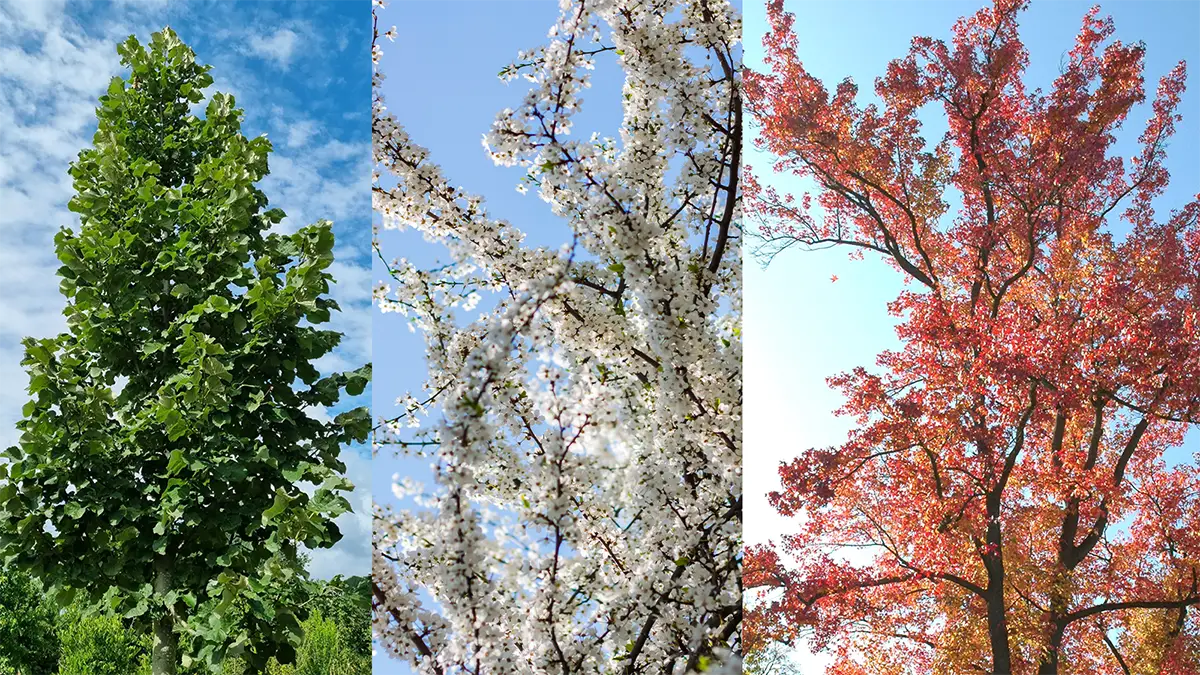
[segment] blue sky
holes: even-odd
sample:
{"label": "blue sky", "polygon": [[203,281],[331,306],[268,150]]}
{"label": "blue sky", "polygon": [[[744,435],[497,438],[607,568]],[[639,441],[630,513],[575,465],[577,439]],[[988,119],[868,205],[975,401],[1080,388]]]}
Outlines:
{"label": "blue sky", "polygon": [[[514,190],[523,171],[518,168],[495,167],[480,142],[499,110],[519,104],[522,91],[517,84],[501,83],[496,73],[516,56],[516,51],[537,46],[557,17],[556,3],[535,0],[524,2],[395,2],[380,13],[381,31],[395,24],[398,35],[394,43],[381,38],[383,51],[380,68],[387,76],[383,90],[389,109],[417,143],[431,150],[431,161],[439,163],[450,180],[485,198],[492,214],[517,223],[540,223],[549,219],[541,201],[534,195],[520,195]],[[373,401],[373,415],[389,417],[400,412],[394,401],[406,391],[419,392],[426,375],[423,337],[408,330],[406,316],[375,313],[371,330],[379,347],[374,357],[377,375]],[[385,231],[380,234],[381,247],[389,260],[400,256],[420,266],[432,266],[448,260],[442,248],[424,241],[420,233]],[[397,472],[429,474],[427,467],[392,461],[383,452],[376,460],[374,493],[380,503],[390,500],[392,476]],[[376,280],[387,279],[383,265],[376,259],[373,273]],[[537,226],[525,228],[535,233]]]}
{"label": "blue sky", "polygon": [[[27,379],[20,367],[22,336],[50,336],[64,329],[52,237],[59,227],[78,223],[65,204],[72,194],[67,165],[92,140],[96,100],[120,68],[115,45],[132,33],[145,43],[151,32],[169,24],[197,53],[199,61],[213,64],[214,90],[232,93],[247,113],[243,133],[252,137],[265,132],[275,145],[270,160],[271,174],[261,185],[273,204],[289,214],[281,229],[290,231],[322,218],[333,220],[337,239],[334,296],[344,309],[333,325],[345,334],[341,348],[318,364],[325,373],[355,367],[370,359],[370,121],[369,0],[342,0],[323,2],[158,0],[70,3],[60,0],[17,0],[0,5],[0,220],[6,241],[0,249],[0,284],[7,290],[0,305],[0,444],[13,444]],[[370,530],[369,457],[365,450],[348,449],[345,455],[351,477],[361,487],[350,497],[356,511],[339,520],[345,538],[332,550],[314,552],[312,570],[316,576],[369,573]],[[369,401],[369,392],[330,411],[313,411],[320,416]]]}
{"label": "blue sky", "polygon": [[[779,256],[766,270],[748,259],[745,274],[745,445],[746,541],[758,544],[789,529],[788,521],[773,513],[764,495],[779,486],[775,467],[806,449],[839,444],[850,429],[850,421],[831,414],[843,401],[826,386],[825,378],[860,365],[873,367],[877,353],[898,345],[885,305],[901,289],[900,276],[876,258],[852,263],[842,249],[813,252],[791,251]],[[891,59],[903,56],[916,34],[948,39],[954,20],[981,7],[983,2],[946,1],[938,2],[787,2],[787,9],[795,13],[801,61],[830,88],[848,75],[860,85],[860,97],[874,96],[872,85]],[[1117,38],[1127,42],[1142,40],[1147,44],[1147,90],[1181,58],[1189,62],[1188,90],[1180,110],[1186,117],[1168,152],[1173,186],[1159,203],[1160,214],[1179,206],[1198,191],[1200,148],[1200,3],[1164,1],[1101,3],[1101,9],[1114,17]],[[1031,55],[1026,83],[1047,88],[1057,74],[1061,57],[1071,48],[1083,15],[1093,2],[1034,2],[1021,19],[1021,35]],[[754,1],[745,8],[746,67],[762,68],[762,36],[766,29],[764,3]],[[1127,141],[1139,134],[1149,111],[1143,108],[1130,117],[1121,153],[1129,155]],[[826,661],[801,653],[798,659],[806,675],[816,675]],[[1175,459],[1186,460],[1200,445],[1194,432],[1185,448],[1172,453]],[[748,148],[748,163],[765,169],[771,162],[762,154]],[[927,124],[926,139],[939,137],[946,126]]]}
{"label": "blue sky", "polygon": [[[417,143],[429,149],[431,161],[440,164],[447,178],[471,192],[484,196],[491,216],[511,221],[527,233],[527,245],[558,246],[566,241],[567,229],[534,192],[522,196],[515,189],[524,171],[520,167],[495,167],[482,146],[482,138],[501,109],[518,107],[526,90],[524,79],[505,84],[496,75],[522,51],[545,44],[548,30],[559,17],[558,3],[541,0],[511,0],[504,2],[472,1],[448,2],[393,2],[380,13],[380,32],[395,24],[398,35],[394,43],[383,40],[381,69],[387,76],[383,89],[389,109]],[[423,337],[409,331],[403,315],[376,313],[373,318],[376,380],[373,403],[375,417],[391,417],[399,412],[394,400],[408,390],[419,396],[426,378]],[[585,137],[593,131],[614,135],[621,118],[620,74],[599,63],[572,134]],[[433,477],[428,462],[393,458],[384,450],[375,458],[373,490],[377,503],[399,504],[392,492],[393,476],[403,474],[423,482]],[[425,242],[417,232],[381,232],[381,246],[388,259],[403,257],[420,266],[433,266],[448,259],[441,247]],[[410,673],[408,665],[377,655],[374,672],[379,675]],[[375,261],[374,280],[386,280],[386,271]]]}

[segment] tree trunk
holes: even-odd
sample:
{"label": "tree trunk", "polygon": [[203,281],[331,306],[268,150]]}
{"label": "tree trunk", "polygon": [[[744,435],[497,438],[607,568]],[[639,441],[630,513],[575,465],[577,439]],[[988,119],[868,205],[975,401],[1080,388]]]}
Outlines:
{"label": "tree trunk", "polygon": [[[174,617],[172,611],[157,615],[153,622],[153,642],[151,656],[152,675],[176,675],[177,666],[178,638],[174,628]],[[159,558],[155,564],[155,576],[153,584],[154,593],[158,596],[164,596],[172,587],[172,566],[170,558]]]}
{"label": "tree trunk", "polygon": [[1039,667],[1038,671],[1038,675],[1058,675],[1059,661],[1059,653],[1064,635],[1065,631],[1065,627],[1056,620],[1054,628],[1051,635],[1047,653]]}
{"label": "tree trunk", "polygon": [[993,660],[992,675],[1012,675],[1012,660],[1006,616],[1006,606],[1004,588],[1005,576],[1000,519],[999,498],[989,497],[988,506],[989,523],[986,540],[990,550],[986,553],[985,566],[988,577],[987,595],[986,599],[989,636]]}
{"label": "tree trunk", "polygon": [[1052,627],[1046,653],[1041,662],[1037,671],[1038,675],[1057,675],[1059,670],[1059,655],[1065,635],[1066,626],[1064,619],[1068,610],[1070,599],[1070,593],[1066,590],[1069,582],[1069,575],[1074,565],[1069,558],[1069,550],[1064,547],[1060,556],[1060,560],[1067,560],[1063,570],[1056,577],[1051,591],[1049,619]]}
{"label": "tree trunk", "polygon": [[1010,646],[1006,620],[1003,592],[1002,588],[997,592],[993,592],[995,597],[988,599],[987,607],[990,643],[993,657],[993,667],[991,675],[1012,675]]}

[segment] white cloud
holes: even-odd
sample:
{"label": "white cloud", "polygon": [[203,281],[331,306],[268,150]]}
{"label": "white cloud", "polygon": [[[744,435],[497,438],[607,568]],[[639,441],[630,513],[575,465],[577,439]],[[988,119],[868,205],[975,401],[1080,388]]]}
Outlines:
{"label": "white cloud", "polygon": [[34,31],[45,31],[60,21],[65,0],[16,0],[5,4],[0,13],[0,22],[7,23],[12,20],[16,25],[22,26]]}
{"label": "white cloud", "polygon": [[262,182],[262,188],[274,204],[287,211],[287,219],[281,224],[283,231],[293,232],[305,225],[324,219],[336,222],[347,219],[368,217],[363,207],[369,208],[369,202],[363,198],[370,190],[370,148],[367,142],[358,145],[332,140],[318,146],[309,148],[301,152],[275,152],[269,158],[270,175]]}
{"label": "white cloud", "polygon": [[315,122],[311,120],[299,120],[292,123],[287,130],[286,146],[289,148],[298,148],[307,145],[317,131],[317,126]]}
{"label": "white cloud", "polygon": [[331,421],[332,417],[325,406],[319,405],[314,405],[310,406],[307,406],[304,410],[308,417],[317,421],[327,423]]}
{"label": "white cloud", "polygon": [[134,9],[115,20],[99,22],[85,29],[64,13],[63,2],[21,0],[0,5],[0,204],[0,229],[6,236],[0,251],[0,287],[8,289],[0,305],[0,447],[8,447],[19,438],[15,426],[25,401],[27,377],[20,365],[23,354],[22,337],[50,337],[63,329],[62,299],[55,274],[59,264],[54,254],[53,237],[61,226],[75,227],[78,219],[65,208],[72,191],[67,165],[89,141],[95,124],[93,111],[96,101],[120,66],[114,46],[130,34],[149,32],[145,14]]}
{"label": "white cloud", "polygon": [[280,69],[287,70],[290,66],[291,62],[300,41],[300,35],[288,28],[280,28],[273,34],[266,37],[256,35],[250,38],[249,47],[251,53],[275,62]]}
{"label": "white cloud", "polygon": [[328,579],[338,574],[346,576],[370,574],[370,558],[372,543],[371,525],[372,501],[370,488],[371,480],[371,459],[369,455],[365,457],[351,448],[342,452],[342,460],[347,464],[347,476],[355,485],[354,491],[347,496],[354,511],[342,515],[336,521],[343,536],[342,540],[334,548],[307,551],[311,558],[309,570],[314,578]]}

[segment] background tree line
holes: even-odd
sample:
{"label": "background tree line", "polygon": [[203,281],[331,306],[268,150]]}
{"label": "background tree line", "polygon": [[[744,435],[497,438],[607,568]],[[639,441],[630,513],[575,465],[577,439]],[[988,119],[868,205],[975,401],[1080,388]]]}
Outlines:
{"label": "background tree line", "polygon": [[[110,615],[93,614],[80,604],[58,609],[46,595],[42,583],[25,572],[0,567],[0,675],[141,675],[150,673],[150,635],[134,626],[130,620]],[[306,587],[308,618],[302,622],[303,635],[294,663],[285,665],[270,659],[262,675],[364,675],[370,672],[370,593],[367,578],[359,576],[345,578],[338,576],[331,580],[308,580],[297,577],[294,583]],[[257,675],[255,670],[236,657],[226,661],[217,672],[221,675]],[[180,671],[185,675],[209,675],[212,671],[200,662]]]}

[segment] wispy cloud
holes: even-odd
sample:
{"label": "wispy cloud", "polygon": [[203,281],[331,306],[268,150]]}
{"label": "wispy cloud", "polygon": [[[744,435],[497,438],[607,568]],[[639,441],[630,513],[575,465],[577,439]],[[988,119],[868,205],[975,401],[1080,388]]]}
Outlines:
{"label": "wispy cloud", "polygon": [[130,34],[146,35],[152,28],[153,7],[133,5],[116,14],[91,16],[86,25],[67,12],[62,0],[18,0],[0,4],[0,203],[0,231],[5,232],[5,244],[0,249],[0,286],[9,290],[0,302],[0,446],[6,447],[18,440],[15,426],[26,398],[26,376],[20,365],[23,349],[19,341],[26,336],[47,337],[65,328],[56,272],[59,264],[54,254],[53,238],[59,227],[75,227],[79,220],[65,208],[73,190],[66,166],[90,140],[95,127],[94,108],[97,99],[120,68],[115,45]]}
{"label": "wispy cloud", "polygon": [[318,129],[317,124],[311,120],[297,120],[291,124],[287,131],[286,146],[293,149],[303,147],[309,144],[315,135]]}
{"label": "wispy cloud", "polygon": [[274,62],[279,68],[286,70],[290,67],[293,56],[300,43],[300,36],[292,30],[287,28],[280,28],[268,36],[254,35],[249,38],[249,50],[253,54]]}

